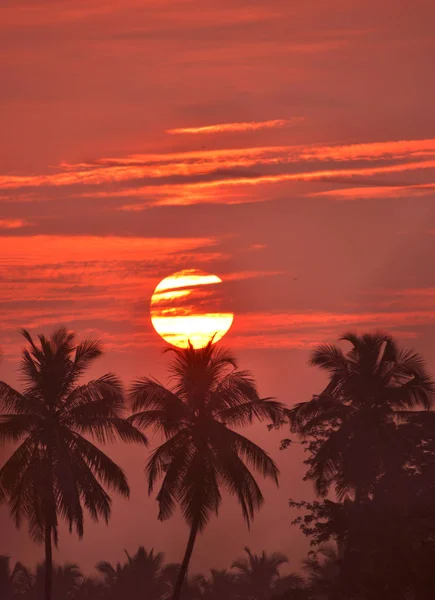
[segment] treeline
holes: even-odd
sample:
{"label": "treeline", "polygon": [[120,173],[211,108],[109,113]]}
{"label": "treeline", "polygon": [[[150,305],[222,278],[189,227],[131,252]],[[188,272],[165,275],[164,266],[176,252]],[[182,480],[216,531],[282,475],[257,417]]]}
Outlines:
{"label": "treeline", "polygon": [[[53,573],[53,595],[54,599],[77,600],[116,600],[124,598],[131,600],[158,600],[171,597],[180,565],[165,562],[163,554],[140,547],[132,556],[128,552],[123,563],[113,564],[103,561],[96,564],[97,577],[86,577],[77,565],[71,564],[55,567]],[[182,598],[186,600],[268,600],[280,596],[285,592],[296,600],[311,599],[311,592],[315,591],[318,574],[310,563],[305,564],[306,577],[296,574],[280,576],[279,567],[287,562],[287,557],[279,553],[255,553],[245,547],[245,556],[235,560],[229,569],[216,570],[212,569],[207,576],[198,574],[188,578],[182,593]],[[43,596],[45,575],[43,565],[38,565],[34,573],[19,563],[13,566],[6,557],[0,557],[0,566],[3,586],[6,591],[5,600],[37,600]]]}
{"label": "treeline", "polygon": [[[24,331],[29,346],[22,356],[23,390],[17,391],[0,382],[0,440],[20,443],[0,471],[0,499],[8,503],[17,527],[26,519],[31,537],[45,546],[45,563],[32,574],[19,564],[13,567],[3,558],[4,582],[10,582],[9,593],[37,600],[60,600],[64,598],[160,598],[266,600],[429,600],[435,597],[435,416],[432,410],[435,384],[419,354],[400,347],[389,334],[344,335],[340,342],[348,348],[325,344],[313,350],[309,364],[326,372],[327,386],[310,400],[288,407],[274,400],[260,398],[252,374],[239,369],[235,358],[227,350],[212,344],[203,349],[173,349],[170,388],[148,377],[135,380],[126,393],[114,373],[83,384],[82,379],[88,366],[101,355],[100,343],[89,341],[77,343],[74,335],[61,328],[49,338],[40,335],[37,343]],[[292,434],[305,445],[307,474],[319,498],[315,501],[291,500],[289,505],[302,511],[294,521],[311,540],[313,550],[304,562],[302,574],[280,578],[279,567],[286,559],[282,555],[246,552],[245,560],[236,561],[227,571],[212,571],[206,576],[192,577],[188,572],[196,537],[203,531],[212,513],[218,513],[223,490],[236,496],[248,524],[264,501],[253,471],[278,482],[278,468],[262,449],[238,432],[254,420],[267,422],[270,428],[288,428],[291,436],[282,440],[282,448],[291,453]],[[159,520],[169,518],[178,504],[190,529],[185,555],[179,565],[165,565],[163,555],[141,549],[120,565],[98,564],[99,579],[83,579],[77,566],[53,567],[53,548],[58,542],[58,520],[63,519],[82,536],[84,509],[95,519],[110,519],[110,488],[128,497],[129,487],[123,471],[92,443],[118,440],[149,445],[145,432],[150,429],[163,433],[165,441],[149,455],[146,471],[151,494],[158,481]],[[65,577],[75,578],[76,586],[68,597],[55,590]]]}

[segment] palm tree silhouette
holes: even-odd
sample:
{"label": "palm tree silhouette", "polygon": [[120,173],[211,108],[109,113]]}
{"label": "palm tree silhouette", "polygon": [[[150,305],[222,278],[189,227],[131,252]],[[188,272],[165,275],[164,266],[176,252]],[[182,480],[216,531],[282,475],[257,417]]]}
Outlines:
{"label": "palm tree silhouette", "polygon": [[22,442],[0,470],[0,488],[4,494],[0,500],[8,501],[11,513],[18,528],[24,519],[28,521],[30,535],[35,542],[45,542],[45,600],[52,600],[52,544],[58,543],[58,517],[65,519],[71,531],[74,525],[79,537],[83,536],[84,506],[95,522],[102,516],[107,523],[111,513],[111,499],[100,482],[128,498],[130,489],[122,469],[83,435],[88,434],[101,443],[119,438],[124,441],[147,444],[147,438],[122,416],[124,404],[122,386],[117,377],[110,373],[84,384],[78,383],[88,368],[102,353],[100,342],[93,341],[75,342],[75,335],[60,327],[50,338],[40,334],[38,346],[27,331],[21,331],[30,346],[23,351],[20,369],[24,385],[23,392],[18,392],[5,383],[0,381],[0,408],[5,413],[0,416],[0,441]]}
{"label": "palm tree silhouette", "polygon": [[75,596],[74,595],[74,600],[107,600],[107,591],[102,581],[94,577],[85,577],[82,581],[78,590]]}
{"label": "palm tree silhouette", "polygon": [[426,371],[422,357],[411,350],[400,349],[392,337],[384,333],[368,334],[360,336],[349,332],[340,339],[351,343],[352,349],[345,355],[337,346],[326,344],[316,347],[309,363],[319,367],[328,373],[329,382],[324,391],[310,401],[300,403],[288,412],[292,429],[304,436],[314,435],[317,439],[316,449],[311,460],[307,478],[314,480],[317,492],[324,496],[333,482],[337,496],[341,499],[351,491],[357,503],[367,496],[381,469],[385,467],[386,460],[395,459],[392,450],[397,442],[396,418],[406,418],[408,411],[420,407],[430,409],[435,391],[435,383]]}
{"label": "palm tree silhouette", "polygon": [[269,555],[263,550],[260,555],[254,554],[247,546],[244,549],[248,557],[240,558],[233,562],[232,567],[238,571],[243,598],[259,600],[269,600],[273,594],[276,584],[280,577],[279,567],[288,562],[288,558],[283,554],[275,552]]}
{"label": "palm tree silhouette", "polygon": [[150,494],[158,478],[164,477],[157,497],[160,521],[168,518],[172,515],[176,502],[180,505],[185,519],[190,527],[190,535],[173,594],[173,600],[179,600],[197,535],[205,528],[212,512],[218,513],[222,498],[220,490],[222,487],[237,497],[248,525],[264,500],[258,485],[247,465],[251,466],[265,476],[278,483],[278,469],[266,452],[249,440],[232,429],[252,423],[254,419],[276,421],[281,415],[283,405],[270,399],[260,399],[254,381],[248,372],[238,370],[235,358],[226,350],[213,346],[211,341],[205,348],[195,350],[191,345],[186,349],[169,349],[176,354],[170,368],[172,387],[166,388],[156,380],[145,377],[135,382],[130,393],[135,413],[131,418],[133,424],[143,427],[153,426],[155,431],[163,433],[166,439],[152,454],[146,467]]}
{"label": "palm tree silhouette", "polygon": [[155,553],[153,548],[149,552],[143,547],[139,547],[136,553],[131,556],[126,550],[127,561],[123,564],[117,563],[114,567],[110,562],[102,561],[96,564],[97,571],[102,575],[108,598],[118,599],[122,596],[126,596],[132,600],[140,600],[145,597],[149,600],[159,600],[168,596],[173,586],[179,566],[164,563],[164,553]]}
{"label": "palm tree silhouette", "polygon": [[221,600],[223,597],[226,600],[237,600],[239,588],[237,575],[225,569],[211,569],[209,578],[203,576],[201,580],[202,596],[205,600]]}
{"label": "palm tree silhouette", "polygon": [[[60,599],[71,600],[75,599],[79,591],[84,578],[82,573],[77,564],[67,563],[63,565],[53,566],[52,580],[53,596],[56,600]],[[38,564],[34,573],[23,567],[22,572],[19,577],[19,581],[17,597],[23,600],[39,600],[44,597],[46,576],[45,569],[45,564]]]}
{"label": "palm tree silhouette", "polygon": [[0,555],[0,584],[1,600],[13,600],[19,592],[23,574],[26,570],[24,566],[18,561],[11,570],[10,556]]}
{"label": "palm tree silhouette", "polygon": [[107,561],[99,561],[95,567],[96,569],[102,577],[102,581],[105,592],[105,596],[108,598],[115,598],[120,594],[124,584],[124,566],[118,562],[115,566]]}
{"label": "palm tree silhouette", "polygon": [[291,573],[291,574],[278,578],[273,587],[271,599],[274,600],[311,600],[311,595],[306,583],[304,577],[297,573]]}

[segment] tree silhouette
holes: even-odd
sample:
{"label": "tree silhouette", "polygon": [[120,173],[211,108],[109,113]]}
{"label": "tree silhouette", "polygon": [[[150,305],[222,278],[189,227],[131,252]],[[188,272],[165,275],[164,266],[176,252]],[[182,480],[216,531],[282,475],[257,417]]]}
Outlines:
{"label": "tree silhouette", "polygon": [[107,600],[107,591],[102,581],[96,578],[92,577],[85,577],[82,581],[78,590],[75,596],[74,595],[74,600]]}
{"label": "tree silhouette", "polygon": [[202,591],[201,597],[205,600],[220,600],[223,598],[226,600],[237,600],[239,597],[239,587],[237,575],[225,569],[211,569],[209,577],[202,577],[200,580],[200,584]]}
{"label": "tree silhouette", "polygon": [[422,357],[413,351],[400,349],[391,336],[381,333],[360,336],[350,333],[340,338],[351,343],[352,349],[345,355],[337,346],[325,344],[315,348],[309,363],[327,372],[330,380],[324,391],[310,401],[300,403],[288,412],[293,432],[317,438],[313,444],[307,477],[313,480],[318,494],[325,495],[333,483],[338,497],[342,498],[349,493],[353,493],[356,503],[366,498],[378,476],[387,466],[387,461],[394,462],[395,452],[399,440],[396,434],[395,420],[399,411],[405,417],[407,410],[422,407],[426,409],[431,407],[435,384],[426,371]]}
{"label": "tree silhouette", "polygon": [[[52,591],[54,600],[75,600],[80,589],[83,579],[83,575],[80,569],[76,564],[67,563],[63,565],[53,566],[52,579]],[[40,600],[44,598],[46,577],[45,568],[45,564],[37,564],[34,574],[23,566],[21,569],[16,587],[16,597],[25,600]]]}
{"label": "tree silhouette", "polygon": [[[416,463],[424,464],[423,456],[433,465],[433,456],[425,442],[423,451],[418,450],[424,443],[417,441],[422,429],[413,437],[406,429],[419,418],[427,421],[435,389],[434,382],[427,372],[422,357],[413,351],[399,348],[391,336],[383,333],[361,335],[347,334],[341,339],[351,343],[351,349],[346,355],[338,347],[325,344],[315,349],[310,362],[328,373],[329,382],[324,391],[310,401],[298,404],[288,412],[292,430],[309,439],[309,468],[306,478],[314,481],[317,493],[324,496],[332,485],[341,504],[330,502],[309,506],[312,514],[301,525],[321,543],[332,537],[336,538],[342,549],[339,587],[333,598],[348,598],[356,588],[363,589],[361,574],[366,573],[364,586],[371,580],[369,597],[390,593],[397,599],[398,581],[404,590],[410,580],[399,564],[406,564],[406,541],[408,528],[403,525],[413,512],[403,485],[404,477],[412,489],[422,478]],[[387,493],[389,504],[381,501],[383,491]]]}
{"label": "tree silhouette", "polygon": [[319,548],[317,552],[311,554],[308,558],[303,561],[303,569],[307,572],[309,588],[318,600],[327,600],[334,591],[339,574],[340,564],[340,560],[336,549],[331,545],[324,545]]}
{"label": "tree silhouette", "polygon": [[23,576],[27,576],[27,571],[21,563],[17,562],[11,570],[10,557],[2,555],[0,555],[0,590],[1,594],[0,596],[1,600],[13,600],[21,589]]}
{"label": "tree silhouette", "polygon": [[108,562],[99,562],[96,566],[98,572],[102,575],[108,599],[116,599],[125,596],[132,600],[141,600],[145,597],[149,600],[157,600],[168,597],[174,583],[179,566],[164,563],[164,553],[155,553],[153,548],[149,553],[144,547],[139,547],[135,554],[131,555],[126,551],[127,561],[122,564],[118,563],[114,566]]}
{"label": "tree silhouette", "polygon": [[20,370],[24,385],[23,392],[18,392],[4,382],[0,382],[0,408],[3,413],[0,418],[0,442],[22,442],[0,470],[0,488],[3,493],[2,500],[7,500],[17,527],[27,519],[32,540],[45,544],[45,600],[52,600],[52,544],[58,545],[58,517],[66,520],[71,531],[74,525],[79,537],[83,536],[84,507],[96,522],[101,516],[107,522],[111,512],[111,500],[101,483],[128,497],[129,489],[124,473],[108,456],[83,436],[88,434],[99,442],[104,443],[118,438],[127,442],[147,443],[147,438],[122,416],[124,404],[122,386],[117,377],[110,373],[84,384],[79,382],[88,368],[102,353],[100,344],[94,340],[76,343],[74,334],[61,327],[49,338],[40,334],[38,346],[27,331],[22,332],[30,347],[23,350]]}
{"label": "tree silhouette", "polygon": [[304,578],[299,573],[292,573],[276,580],[273,590],[272,600],[311,600],[312,596]]}
{"label": "tree silhouette", "polygon": [[232,568],[236,569],[239,574],[239,579],[242,596],[247,599],[264,600],[270,600],[280,576],[279,567],[288,562],[288,558],[284,555],[280,553],[273,553],[269,555],[263,550],[260,555],[254,554],[247,546],[244,549],[248,557],[240,558],[233,562]]}
{"label": "tree silhouette", "polygon": [[159,505],[159,520],[171,517],[176,503],[180,505],[185,519],[190,527],[190,535],[173,594],[173,600],[179,600],[197,535],[206,525],[212,512],[218,513],[221,502],[221,487],[237,497],[248,525],[254,514],[264,501],[260,490],[247,465],[278,483],[278,468],[261,448],[231,428],[250,424],[256,419],[278,420],[282,410],[281,404],[270,399],[260,399],[254,381],[248,372],[238,370],[236,361],[230,353],[209,343],[205,348],[196,350],[191,346],[186,349],[171,349],[175,356],[170,368],[173,385],[168,389],[157,381],[146,377],[135,382],[130,393],[135,413],[130,419],[134,424],[143,427],[153,426],[155,431],[163,433],[167,440],[152,453],[147,465],[147,472],[150,494],[158,478],[164,477],[157,498]]}

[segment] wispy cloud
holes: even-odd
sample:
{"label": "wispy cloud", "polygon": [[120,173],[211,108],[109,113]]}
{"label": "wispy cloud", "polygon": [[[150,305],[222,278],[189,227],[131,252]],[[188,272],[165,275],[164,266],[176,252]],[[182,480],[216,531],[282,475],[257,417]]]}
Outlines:
{"label": "wispy cloud", "polygon": [[[358,168],[317,170],[295,173],[285,173],[274,175],[255,175],[248,177],[241,176],[232,178],[211,179],[207,181],[177,185],[145,186],[127,190],[112,192],[92,193],[86,194],[92,197],[142,197],[150,194],[155,197],[144,203],[131,203],[122,205],[119,210],[135,211],[147,208],[152,205],[187,205],[201,203],[220,203],[233,204],[258,201],[265,201],[264,197],[256,198],[247,193],[237,194],[225,194],[225,189],[259,186],[270,184],[280,184],[288,182],[308,182],[312,181],[327,182],[333,182],[338,180],[342,183],[350,183],[354,177],[369,177],[380,174],[390,174],[427,169],[435,169],[435,160],[383,166],[374,166]],[[334,192],[324,195],[335,199]],[[370,185],[369,178],[366,185]],[[429,188],[427,193],[432,193]],[[311,193],[306,196],[315,195]]]}
{"label": "wispy cloud", "polygon": [[325,197],[329,197],[342,200],[372,199],[423,196],[430,195],[435,193],[435,183],[426,183],[424,184],[416,184],[391,186],[355,187],[349,188],[328,190],[320,192],[313,192],[310,196]]}
{"label": "wispy cloud", "polygon": [[152,254],[155,258],[164,257],[179,252],[180,250],[187,251],[200,248],[211,247],[216,244],[216,240],[212,238],[149,238],[110,236],[65,236],[36,235],[32,236],[13,236],[0,238],[2,251],[0,255],[0,264],[53,264],[62,265],[76,261],[85,261],[90,263],[94,261],[111,261],[145,260]]}
{"label": "wispy cloud", "polygon": [[293,124],[303,121],[303,117],[295,117],[291,119],[280,119],[265,121],[237,122],[231,123],[224,123],[197,127],[179,128],[166,130],[168,134],[209,134],[233,132],[255,131],[261,129],[267,129],[287,126]]}
{"label": "wispy cloud", "polygon": [[26,221],[22,219],[0,219],[0,229],[17,229],[22,228],[29,225],[30,224]]}
{"label": "wispy cloud", "polygon": [[[227,180],[232,180],[231,172],[237,169],[267,166],[291,165],[295,168],[308,162],[319,163],[313,173],[280,173],[275,176],[259,176],[255,179],[266,181],[287,180],[338,175],[355,174],[372,175],[370,174],[406,171],[413,168],[430,168],[435,165],[435,161],[425,160],[435,156],[435,140],[412,140],[404,142],[388,142],[342,146],[298,147],[300,146],[272,146],[155,154],[137,154],[125,157],[113,158],[103,158],[90,163],[82,163],[74,164],[62,163],[56,173],[36,175],[0,175],[0,189],[20,189],[47,186],[78,186],[89,185],[94,186],[105,183],[119,183],[178,176],[189,177],[216,173],[218,175],[226,174]],[[326,161],[335,161],[352,163],[356,161],[372,161],[376,160],[402,161],[397,164],[345,169],[326,169],[320,165]],[[240,175],[239,179],[240,183],[246,183],[248,178]]]}
{"label": "wispy cloud", "polygon": [[413,337],[422,326],[429,327],[435,327],[435,310],[426,308],[416,309],[395,310],[354,312],[335,312],[317,311],[276,313],[255,313],[247,314],[235,319],[231,334],[231,343],[236,347],[247,347],[249,340],[255,339],[255,343],[262,347],[275,348],[299,348],[310,347],[328,340],[335,340],[347,329],[358,331],[365,331],[384,328],[392,332],[398,333],[401,337]]}
{"label": "wispy cloud", "polygon": [[[391,141],[344,145],[278,146],[264,146],[128,155],[75,163],[63,163],[52,172],[33,175],[0,175],[1,202],[42,201],[54,197],[56,189],[62,188],[71,197],[87,197],[101,200],[101,206],[107,200],[107,210],[139,211],[151,206],[186,205],[206,203],[235,204],[268,200],[270,192],[266,192],[267,186],[278,186],[307,184],[306,189],[300,187],[300,193],[306,197],[315,196],[337,199],[360,199],[376,197],[395,197],[407,194],[424,195],[431,193],[433,185],[418,173],[435,171],[435,139]],[[314,190],[309,182],[348,184],[345,190]],[[394,178],[402,173],[411,179],[408,183],[397,182]],[[378,175],[382,176],[382,181],[372,179]]]}

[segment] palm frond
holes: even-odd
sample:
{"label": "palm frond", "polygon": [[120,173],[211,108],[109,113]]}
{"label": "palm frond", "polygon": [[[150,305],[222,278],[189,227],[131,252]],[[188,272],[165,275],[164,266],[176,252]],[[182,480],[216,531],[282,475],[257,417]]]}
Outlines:
{"label": "palm frond", "polygon": [[13,492],[15,484],[19,478],[28,467],[34,458],[38,456],[37,438],[34,434],[30,434],[13,453],[0,470],[0,484],[6,495],[11,496]]}
{"label": "palm frond", "polygon": [[128,498],[130,492],[126,477],[122,469],[108,457],[105,453],[100,450],[93,444],[77,433],[71,431],[65,430],[65,435],[69,440],[71,451],[79,453],[94,475],[106,485],[115,490],[123,496]]}
{"label": "palm frond", "polygon": [[155,433],[162,431],[167,438],[173,435],[187,424],[176,418],[167,410],[145,410],[147,411],[140,412],[130,416],[127,420],[137,427],[142,429],[146,429],[152,426]]}
{"label": "palm frond", "polygon": [[[158,519],[162,521],[168,519],[172,514],[174,510],[176,501],[179,499],[180,484],[184,476],[185,477],[189,462],[192,460],[194,449],[190,446],[184,445],[172,458],[171,462],[167,466],[161,465],[161,470],[165,470],[164,478],[158,494],[157,499],[159,506],[159,512]],[[154,467],[153,463],[153,456],[149,464],[149,477]]]}
{"label": "palm frond", "polygon": [[256,510],[259,510],[264,502],[264,499],[260,489],[254,477],[238,455],[225,444],[215,444],[213,447],[215,458],[216,470],[224,488],[232,495],[236,496],[241,507],[243,516],[249,528]]}
{"label": "palm frond", "polygon": [[120,440],[125,443],[139,443],[148,447],[148,438],[140,431],[128,420],[117,417],[98,417],[91,419],[87,418],[84,414],[79,415],[74,415],[74,420],[68,424],[75,431],[81,434],[87,434],[99,442],[102,443],[114,442]]}
{"label": "palm frond", "polygon": [[213,386],[210,391],[210,397],[208,403],[212,411],[220,410],[232,407],[249,402],[253,402],[259,400],[259,396],[255,382],[250,372],[246,371],[233,371],[221,379],[213,382]]}
{"label": "palm frond", "polygon": [[388,392],[388,398],[391,406],[399,409],[412,408],[417,408],[421,407],[427,410],[432,408],[434,401],[435,387],[433,379],[429,375],[423,374],[417,374],[401,385],[396,387],[391,388]]}
{"label": "palm frond", "polygon": [[62,410],[69,413],[76,414],[80,414],[81,409],[91,416],[119,416],[124,408],[124,400],[122,383],[116,375],[112,373],[106,373],[106,374],[81,386],[74,388],[64,400]]}
{"label": "palm frond", "polygon": [[309,364],[313,366],[317,366],[326,371],[332,374],[339,372],[346,371],[347,369],[347,360],[341,349],[334,345],[328,344],[322,344],[314,349],[310,357]]}
{"label": "palm frond", "polygon": [[46,456],[38,447],[30,435],[17,449],[5,464],[0,471],[0,484],[6,492],[11,514],[18,529],[23,520],[27,520],[31,538],[37,543],[42,543],[44,528],[49,522],[54,533],[56,531],[57,521],[55,503],[52,488],[47,485],[49,478],[49,464]]}
{"label": "palm frond", "polygon": [[156,449],[152,453],[147,463],[146,472],[149,486],[148,491],[151,494],[156,481],[165,471],[166,466],[172,462],[179,452],[183,457],[189,446],[189,439],[190,435],[189,431],[184,429],[179,432],[164,442]]}
{"label": "palm frond", "polygon": [[330,419],[330,413],[344,416],[346,409],[345,405],[333,395],[327,394],[322,394],[313,397],[310,401],[298,403],[292,408],[286,411],[293,432],[300,432],[309,423],[315,419],[322,420],[323,415],[326,421]]}
{"label": "palm frond", "polygon": [[22,414],[26,413],[43,414],[45,412],[43,404],[35,397],[29,394],[25,395],[20,393],[4,382],[0,381],[0,408],[3,413],[17,413]]}
{"label": "palm frond", "polygon": [[56,448],[56,459],[53,464],[52,475],[53,485],[56,501],[57,508],[61,517],[66,520],[71,531],[74,523],[79,539],[83,536],[84,525],[83,512],[81,501],[80,491],[77,478],[77,470],[74,459],[75,457],[71,450],[71,446],[68,442],[68,437],[57,441]]}
{"label": "palm frond", "polygon": [[216,424],[215,429],[216,433],[214,434],[217,441],[221,438],[221,443],[228,443],[236,451],[239,456],[265,477],[270,477],[278,486],[278,479],[279,471],[275,463],[264,450],[244,436],[220,424]]}
{"label": "palm frond", "polygon": [[100,561],[95,565],[95,569],[104,576],[110,578],[115,578],[116,576],[116,570],[110,562],[106,561]]}
{"label": "palm frond", "polygon": [[187,414],[187,408],[178,396],[157,381],[147,377],[136,380],[133,384],[129,392],[129,398],[132,403],[132,409],[134,413],[151,409],[162,410],[167,411],[174,418],[184,419]]}
{"label": "palm frond", "polygon": [[208,522],[212,511],[217,515],[222,498],[219,489],[216,470],[213,461],[213,457],[207,445],[200,448],[196,448],[191,459],[186,467],[185,473],[180,482],[178,499],[186,522],[191,526],[196,523],[201,533]]}
{"label": "palm frond", "polygon": [[[111,514],[111,506],[112,502],[110,497],[99,482],[98,478],[80,453],[74,453],[72,457],[71,466],[74,477],[80,496],[81,501],[89,513],[92,520],[96,522],[101,518],[107,523]],[[79,537],[83,536],[83,532],[80,528],[77,520],[73,519]]]}
{"label": "palm frond", "polygon": [[85,370],[89,367],[91,363],[101,356],[103,353],[101,342],[97,340],[89,340],[89,339],[81,342],[75,349],[75,355],[73,363],[73,369],[74,377],[76,378],[83,374]]}
{"label": "palm frond", "polygon": [[34,430],[41,426],[41,420],[38,415],[30,414],[10,414],[8,415],[0,415],[0,442],[17,442],[24,436],[29,434]]}
{"label": "palm frond", "polygon": [[256,420],[262,421],[269,420],[274,424],[279,422],[284,412],[285,408],[283,404],[272,399],[265,398],[247,402],[219,410],[216,414],[216,418],[222,422],[230,426],[242,426],[251,424]]}

